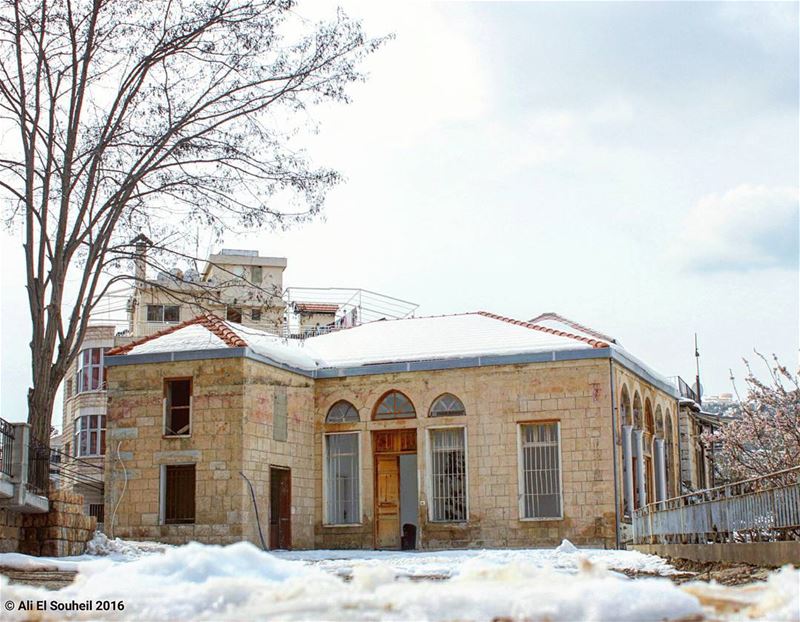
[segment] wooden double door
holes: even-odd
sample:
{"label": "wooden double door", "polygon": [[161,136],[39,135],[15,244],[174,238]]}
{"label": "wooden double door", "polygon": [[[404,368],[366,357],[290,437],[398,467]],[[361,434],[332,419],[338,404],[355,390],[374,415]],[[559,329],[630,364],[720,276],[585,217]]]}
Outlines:
{"label": "wooden double door", "polygon": [[291,548],[291,469],[270,467],[270,513],[269,536],[269,546],[270,550],[281,549],[287,550]]}
{"label": "wooden double door", "polygon": [[416,475],[416,429],[375,432],[373,437],[375,473],[375,549],[400,549],[404,538],[404,527],[406,532],[405,541],[409,540],[408,532],[412,527],[416,534],[416,518],[418,501]]}

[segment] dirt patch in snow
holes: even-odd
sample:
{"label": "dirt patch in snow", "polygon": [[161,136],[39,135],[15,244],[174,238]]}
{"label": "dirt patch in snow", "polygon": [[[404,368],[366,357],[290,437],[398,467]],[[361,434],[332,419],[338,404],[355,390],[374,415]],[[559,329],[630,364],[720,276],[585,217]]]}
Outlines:
{"label": "dirt patch in snow", "polygon": [[76,571],[64,571],[46,568],[25,570],[0,566],[0,575],[6,576],[11,584],[19,584],[40,587],[51,590],[58,590],[72,583],[77,573]]}
{"label": "dirt patch in snow", "polygon": [[666,558],[669,564],[675,568],[677,573],[669,575],[661,575],[656,573],[639,571],[632,569],[616,569],[632,578],[661,577],[668,578],[678,585],[693,581],[700,581],[709,582],[713,580],[722,585],[731,586],[737,586],[766,581],[768,576],[776,568],[755,566],[746,564],[714,562],[704,562],[675,558]]}

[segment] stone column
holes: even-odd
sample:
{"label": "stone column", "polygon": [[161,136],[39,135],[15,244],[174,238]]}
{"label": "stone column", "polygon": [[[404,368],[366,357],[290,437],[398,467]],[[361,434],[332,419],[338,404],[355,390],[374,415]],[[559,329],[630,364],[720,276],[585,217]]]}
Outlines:
{"label": "stone column", "polygon": [[622,447],[623,469],[623,495],[625,512],[631,517],[634,509],[633,498],[634,483],[633,478],[632,443],[632,426],[626,424],[622,429]]}
{"label": "stone column", "polygon": [[645,469],[643,435],[643,430],[638,429],[633,431],[637,465],[637,478],[636,485],[639,492],[639,506],[644,507],[647,503],[646,485],[645,478],[646,476]]}

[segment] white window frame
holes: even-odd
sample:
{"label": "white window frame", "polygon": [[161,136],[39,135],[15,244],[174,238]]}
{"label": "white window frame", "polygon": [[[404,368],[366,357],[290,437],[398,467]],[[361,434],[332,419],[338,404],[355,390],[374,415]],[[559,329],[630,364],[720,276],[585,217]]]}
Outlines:
{"label": "white window frame", "polygon": [[185,434],[167,434],[167,424],[166,426],[168,397],[165,394],[162,400],[162,424],[161,429],[163,438],[188,438],[192,436],[193,428],[193,416],[194,418],[193,405],[194,377],[188,377],[186,378],[167,378],[162,381],[165,383],[178,380],[190,380],[189,413],[189,431]]}
{"label": "white window frame", "polygon": [[[107,430],[107,426],[100,426],[101,418],[106,420],[105,423],[107,425],[106,413],[88,412],[82,413],[75,417],[73,428],[74,457],[82,458],[103,457],[105,453],[100,453],[99,449],[101,444],[102,433]],[[80,445],[79,436],[84,432],[89,435],[90,440],[92,431],[97,431],[97,443],[93,450],[88,453],[80,453]],[[98,418],[98,428],[83,428],[79,427],[79,422],[83,419],[87,419],[94,416]]]}
{"label": "white window frame", "polygon": [[[322,484],[323,514],[323,527],[363,527],[363,472],[364,468],[363,461],[362,440],[361,431],[357,430],[352,431],[330,432],[323,433],[322,438],[323,480]],[[356,435],[357,439],[358,463],[358,489],[359,521],[352,523],[329,523],[327,518],[328,516],[328,462],[327,437],[339,435]]]}
{"label": "white window frame", "polygon": [[[79,352],[76,369],[75,388],[75,395],[86,393],[105,391],[104,355],[106,347],[89,347],[83,349]],[[92,368],[99,368],[100,372],[99,377],[100,386],[96,388],[84,388],[82,381],[84,370],[89,369],[89,383],[91,386]],[[100,350],[100,362],[97,364],[91,362],[92,354],[93,350]],[[89,352],[89,363],[85,367],[83,360],[85,352]]]}
{"label": "white window frame", "polygon": [[[470,488],[469,469],[469,447],[467,431],[467,426],[464,424],[453,424],[451,425],[439,425],[427,427],[426,442],[426,458],[428,466],[425,481],[426,495],[428,499],[428,518],[429,522],[440,524],[465,524],[469,522],[470,510],[470,496],[469,492]],[[461,429],[463,434],[464,442],[465,494],[465,520],[455,521],[434,519],[433,480],[433,451],[432,432],[438,430],[445,430],[448,429]]]}
{"label": "white window frame", "polygon": [[[145,305],[145,322],[152,324],[159,324],[163,323],[170,324],[176,324],[180,323],[181,309],[181,305],[156,303],[149,303]],[[178,307],[178,320],[165,320],[165,311],[166,307]],[[161,307],[161,320],[151,320],[148,318],[149,314],[149,307]]]}
{"label": "white window frame", "polygon": [[[518,509],[520,521],[529,522],[555,521],[564,519],[564,513],[563,509],[564,501],[563,473],[561,431],[561,420],[551,421],[526,421],[517,423],[517,452],[518,474]],[[522,428],[525,426],[538,425],[551,425],[556,424],[558,450],[559,488],[559,515],[551,517],[525,517],[525,509],[524,498],[525,492],[524,485],[525,479],[524,475],[523,442]]]}

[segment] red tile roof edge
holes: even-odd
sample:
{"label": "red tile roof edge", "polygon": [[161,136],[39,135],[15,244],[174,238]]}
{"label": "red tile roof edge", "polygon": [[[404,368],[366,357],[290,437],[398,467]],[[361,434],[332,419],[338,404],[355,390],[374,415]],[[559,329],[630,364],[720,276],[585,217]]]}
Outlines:
{"label": "red tile roof edge", "polygon": [[604,341],[589,338],[558,330],[524,321],[514,319],[484,311],[478,311],[477,314],[531,329],[573,339],[589,344],[594,348],[605,348],[610,347],[608,343]]}
{"label": "red tile roof edge", "polygon": [[579,331],[589,334],[601,340],[610,341],[608,342],[616,343],[616,339],[606,334],[591,328],[578,322],[572,320],[554,312],[544,312],[528,321],[533,324],[541,320],[549,319],[559,321],[564,323]]}
{"label": "red tile roof edge", "polygon": [[136,340],[130,343],[110,349],[106,354],[111,356],[127,354],[134,348],[145,343],[177,331],[190,325],[199,324],[203,326],[213,334],[220,338],[228,347],[248,347],[247,342],[239,336],[219,317],[213,314],[207,312],[193,318]]}

